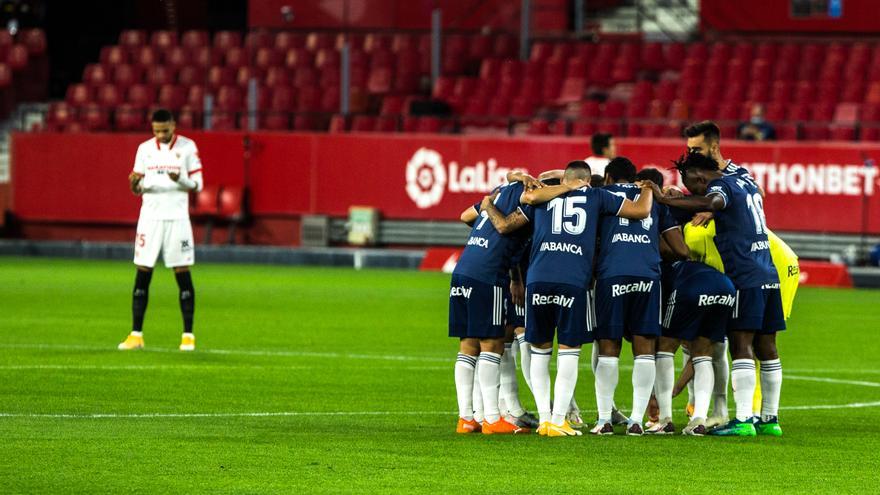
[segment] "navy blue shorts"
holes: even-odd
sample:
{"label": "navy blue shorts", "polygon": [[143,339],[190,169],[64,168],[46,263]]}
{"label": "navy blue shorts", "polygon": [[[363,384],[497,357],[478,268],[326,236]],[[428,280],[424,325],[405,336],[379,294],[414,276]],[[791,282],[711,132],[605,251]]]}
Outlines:
{"label": "navy blue shorts", "polygon": [[728,324],[731,317],[735,298],[735,291],[732,285],[728,288],[708,294],[697,288],[684,288],[674,290],[667,299],[662,323],[663,329],[663,336],[688,341],[692,341],[699,337],[705,337],[714,342],[722,342],[726,336]]}
{"label": "navy blue shorts", "polygon": [[661,336],[660,321],[661,291],[659,280],[640,277],[624,276],[598,280],[596,286],[596,312],[597,318],[596,339],[619,340],[626,336],[638,335],[643,336]]}
{"label": "navy blue shorts", "polygon": [[504,324],[505,304],[503,287],[495,286],[464,276],[453,274],[451,282],[449,310],[449,336],[460,338],[497,338],[504,337]]}
{"label": "navy blue shorts", "polygon": [[509,290],[505,292],[506,313],[505,324],[516,328],[520,328],[525,327],[525,307],[513,304]]}
{"label": "navy blue shorts", "polygon": [[786,328],[779,283],[752,288],[737,290],[732,319],[729,328],[731,330],[739,330],[754,331],[759,334],[770,334],[787,329]]}
{"label": "navy blue shorts", "polygon": [[574,347],[593,342],[593,331],[594,319],[590,302],[590,295],[587,289],[565,284],[536,282],[526,287],[526,327],[525,337],[526,341],[533,344],[541,344],[553,341],[555,335],[559,344]]}

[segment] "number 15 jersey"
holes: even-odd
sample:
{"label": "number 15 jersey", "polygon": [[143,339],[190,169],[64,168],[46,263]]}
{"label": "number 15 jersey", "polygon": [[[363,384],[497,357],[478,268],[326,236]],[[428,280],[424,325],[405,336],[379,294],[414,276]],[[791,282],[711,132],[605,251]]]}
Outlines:
{"label": "number 15 jersey", "polygon": [[582,188],[570,192],[541,205],[537,205],[527,213],[534,229],[527,280],[527,285],[538,282],[566,284],[581,288],[588,288],[593,276],[593,264],[596,245],[598,227],[602,216],[619,214],[625,199],[602,189]]}

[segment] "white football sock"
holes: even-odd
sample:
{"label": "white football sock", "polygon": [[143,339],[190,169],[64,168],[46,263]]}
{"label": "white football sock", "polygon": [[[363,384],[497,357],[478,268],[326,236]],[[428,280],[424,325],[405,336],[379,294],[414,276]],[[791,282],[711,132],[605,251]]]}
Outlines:
{"label": "white football sock", "polygon": [[593,343],[591,346],[591,368],[594,374],[595,374],[597,368],[599,355],[599,347],[598,343]]}
{"label": "white football sock", "polygon": [[656,374],[654,388],[659,408],[659,415],[661,419],[672,418],[672,392],[674,385],[675,378],[674,371],[674,354],[667,352],[659,352],[656,354],[655,365]]}
{"label": "white football sock", "polygon": [[467,420],[473,419],[473,395],[474,373],[477,357],[461,353],[458,353],[455,368],[455,380],[459,412],[459,416]]}
{"label": "white football sock", "polygon": [[714,370],[712,364],[714,358],[706,356],[702,356],[693,358],[694,368],[694,377],[695,401],[693,418],[700,418],[706,420],[714,386]]}
{"label": "white football sock", "polygon": [[633,406],[630,420],[641,424],[654,386],[656,372],[654,355],[637,355],[634,359],[634,363],[632,376],[633,394]]}
{"label": "white football sock", "polygon": [[728,342],[725,338],[725,341],[713,344],[713,361],[714,379],[712,416],[727,417],[729,413],[727,402],[730,368],[728,353]]}
{"label": "white football sock", "polygon": [[752,359],[735,359],[732,364],[733,368],[731,375],[731,379],[734,392],[734,397],[736,408],[736,418],[741,421],[745,421],[752,416],[752,404],[755,391],[756,379],[756,373],[755,364]]}
{"label": "white football sock", "polygon": [[518,396],[518,387],[517,372],[513,354],[511,350],[511,343],[506,343],[504,353],[501,358],[500,371],[500,402],[502,399],[505,406],[502,412],[517,417],[521,416],[524,412]]}
{"label": "white football sock", "polygon": [[532,388],[535,399],[540,423],[550,421],[551,417],[550,390],[550,382],[549,365],[552,353],[552,349],[540,349],[535,347],[531,347],[531,361],[530,372],[532,384]]}
{"label": "white football sock", "polygon": [[500,418],[500,413],[498,404],[499,394],[500,375],[499,370],[501,355],[489,352],[481,352],[480,357],[479,378],[483,402],[483,409],[485,420],[489,423],[496,423]]}
{"label": "white football sock", "polygon": [[[693,406],[694,402],[694,394],[693,379],[687,383],[688,404]],[[682,367],[682,371],[686,367],[688,362],[691,358],[689,351],[684,347],[682,347],[683,360]]]}
{"label": "white football sock", "polygon": [[532,390],[530,370],[531,366],[531,353],[530,351],[531,347],[529,343],[525,341],[525,333],[521,334],[517,334],[516,339],[519,347],[520,361],[520,365],[524,379],[530,391]]}
{"label": "white football sock", "polygon": [[484,420],[484,412],[482,396],[479,377],[480,362],[478,358],[475,367],[472,400],[473,401],[474,417],[475,421],[482,423]]}
{"label": "white football sock", "polygon": [[137,337],[142,337],[143,334],[142,331],[133,331],[132,330],[131,335]]}
{"label": "white football sock", "polygon": [[778,358],[773,360],[761,361],[760,365],[762,397],[762,409],[761,414],[762,420],[766,421],[773,416],[778,416],[778,412],[782,381],[782,369],[780,360]]}
{"label": "white football sock", "polygon": [[562,425],[569,408],[574,402],[573,397],[574,391],[577,381],[580,349],[559,349],[557,353],[557,372],[555,380],[553,413],[551,419],[552,424]]}
{"label": "white football sock", "polygon": [[599,356],[595,374],[595,387],[598,411],[598,416],[600,420],[610,422],[612,411],[614,394],[618,381],[618,375],[619,357]]}

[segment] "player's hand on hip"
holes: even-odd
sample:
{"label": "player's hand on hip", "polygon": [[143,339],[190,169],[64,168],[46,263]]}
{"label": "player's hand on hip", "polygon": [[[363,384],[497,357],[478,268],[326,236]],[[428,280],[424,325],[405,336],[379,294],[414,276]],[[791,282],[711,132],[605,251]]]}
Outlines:
{"label": "player's hand on hip", "polygon": [[703,226],[703,227],[707,226],[710,221],[714,218],[714,214],[711,212],[697,212],[694,216],[691,222],[692,226]]}

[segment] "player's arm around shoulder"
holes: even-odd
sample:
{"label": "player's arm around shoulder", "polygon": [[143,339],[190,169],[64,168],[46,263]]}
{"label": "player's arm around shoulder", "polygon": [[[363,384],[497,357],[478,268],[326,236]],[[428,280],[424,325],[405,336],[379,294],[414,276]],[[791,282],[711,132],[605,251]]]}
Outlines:
{"label": "player's arm around shoulder", "polygon": [[649,181],[640,182],[641,191],[635,202],[625,198],[616,216],[633,220],[641,220],[650,216],[653,204],[653,189],[655,185]]}
{"label": "player's arm around shoulder", "polygon": [[520,203],[528,205],[536,205],[548,202],[555,198],[572,191],[584,187],[589,187],[589,184],[581,181],[576,182],[578,183],[568,185],[563,184],[552,186],[547,186],[537,189],[526,190],[520,197]]}

